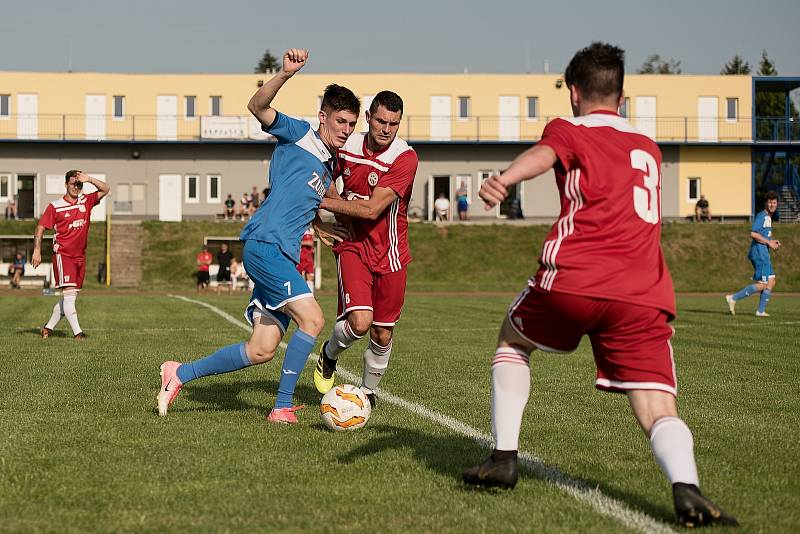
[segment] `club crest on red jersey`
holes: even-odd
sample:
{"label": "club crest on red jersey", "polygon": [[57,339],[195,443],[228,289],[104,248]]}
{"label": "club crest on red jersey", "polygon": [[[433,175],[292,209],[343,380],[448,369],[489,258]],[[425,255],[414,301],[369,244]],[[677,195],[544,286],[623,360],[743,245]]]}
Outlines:
{"label": "club crest on red jersey", "polygon": [[373,187],[377,184],[378,180],[378,176],[376,172],[372,171],[368,176],[368,181],[369,185]]}

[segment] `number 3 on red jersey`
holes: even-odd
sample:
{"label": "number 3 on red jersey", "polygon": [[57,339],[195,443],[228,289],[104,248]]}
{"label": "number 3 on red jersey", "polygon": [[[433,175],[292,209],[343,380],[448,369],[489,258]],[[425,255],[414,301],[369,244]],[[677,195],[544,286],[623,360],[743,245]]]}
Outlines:
{"label": "number 3 on red jersey", "polygon": [[660,219],[659,215],[661,202],[660,195],[660,175],[658,166],[654,157],[644,150],[638,149],[630,151],[631,164],[633,168],[644,172],[644,188],[637,185],[633,185],[633,198],[635,211],[641,219],[650,224],[657,224]]}

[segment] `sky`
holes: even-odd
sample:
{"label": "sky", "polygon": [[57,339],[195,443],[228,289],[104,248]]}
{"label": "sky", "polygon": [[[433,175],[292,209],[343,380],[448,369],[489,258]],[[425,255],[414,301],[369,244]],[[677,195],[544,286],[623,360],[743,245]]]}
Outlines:
{"label": "sky", "polygon": [[627,50],[626,70],[634,73],[651,53],[680,61],[684,74],[716,74],[735,53],[741,54],[757,72],[762,50],[766,50],[781,75],[800,75],[800,30],[800,0],[579,0],[542,2],[538,0],[390,0],[357,1],[265,0],[0,0],[0,71],[81,71],[155,73],[251,73],[266,48],[279,57],[287,47],[307,48],[311,52],[305,72],[464,72],[507,73],[544,72],[546,62],[550,72],[561,73],[575,51],[595,40],[609,41]]}

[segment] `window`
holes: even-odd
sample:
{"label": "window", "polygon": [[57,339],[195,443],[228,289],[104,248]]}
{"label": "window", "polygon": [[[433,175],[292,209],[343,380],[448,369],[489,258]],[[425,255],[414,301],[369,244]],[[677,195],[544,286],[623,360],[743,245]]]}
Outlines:
{"label": "window", "polygon": [[221,201],[220,187],[221,177],[220,175],[207,175],[207,203],[220,203]]}
{"label": "window", "polygon": [[630,98],[626,97],[623,102],[618,111],[619,115],[624,118],[628,118],[629,116],[630,104]]}
{"label": "window", "polygon": [[738,98],[727,98],[726,101],[727,104],[726,109],[727,109],[726,118],[727,121],[738,121]]}
{"label": "window", "polygon": [[134,202],[144,202],[145,200],[146,184],[142,183],[133,183],[131,190],[131,200]]}
{"label": "window", "polygon": [[7,201],[10,194],[10,188],[11,174],[0,174],[0,200]]}
{"label": "window", "polygon": [[187,175],[185,178],[185,203],[199,203],[198,184],[198,175]]}
{"label": "window", "polygon": [[118,184],[115,190],[115,196],[117,201],[122,202],[130,202],[130,184]]}
{"label": "window", "polygon": [[185,117],[188,119],[194,119],[196,116],[196,96],[185,96]]}
{"label": "window", "polygon": [[124,119],[125,111],[125,96],[113,96],[113,119]]}
{"label": "window", "polygon": [[688,180],[688,201],[692,202],[696,202],[699,198],[700,194],[700,177],[689,177]]}
{"label": "window", "polygon": [[458,96],[458,119],[465,119],[469,118],[470,114],[470,97],[466,96]]}
{"label": "window", "polygon": [[10,95],[4,94],[0,96],[0,119],[6,118],[6,119],[10,117]]}
{"label": "window", "polygon": [[221,116],[221,110],[222,96],[210,96],[210,107],[212,116]]}
{"label": "window", "polygon": [[530,120],[535,120],[539,118],[539,114],[538,97],[527,97],[527,118]]}

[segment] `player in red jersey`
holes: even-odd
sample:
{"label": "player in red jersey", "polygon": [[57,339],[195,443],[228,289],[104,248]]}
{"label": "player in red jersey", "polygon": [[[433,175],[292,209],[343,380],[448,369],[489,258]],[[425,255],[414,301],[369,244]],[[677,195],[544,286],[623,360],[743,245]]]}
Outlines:
{"label": "player in red jersey", "polygon": [[561,213],[543,245],[539,270],[509,309],[502,325],[492,365],[492,430],[496,448],[485,462],[464,472],[465,483],[512,488],[517,480],[517,451],[522,415],[530,393],[529,355],[537,348],[554,352],[572,352],[585,334],[590,337],[597,369],[596,388],[626,393],[635,416],[650,441],[655,458],[672,485],[675,508],[680,522],[687,526],[737,522],[700,493],[691,430],[677,415],[675,368],[670,341],[673,331],[668,323],[676,316],[671,278],[660,247],[661,152],[654,142],[633,128],[616,113],[623,99],[624,51],[608,44],[595,43],[574,55],[564,74],[575,119],[555,119],[546,126],[540,142],[517,157],[503,174],[486,180],[479,193],[489,210],[507,197],[507,187],[554,169],[561,200]]}
{"label": "player in red jersey", "polygon": [[407,210],[418,163],[416,152],[397,135],[403,112],[402,98],[390,91],[381,91],[374,98],[366,115],[368,132],[352,135],[339,153],[339,173],[344,183],[343,195],[323,198],[321,208],[349,217],[352,223],[352,238],[334,245],[339,275],[339,300],[337,320],[329,340],[324,343],[314,376],[314,382],[319,392],[326,393],[334,384],[336,363],[339,354],[369,332],[370,342],[365,352],[361,386],[374,408],[376,389],[386,370],[391,353],[393,329],[400,316],[404,301],[406,281],[406,266],[412,259],[409,251]]}
{"label": "player in red jersey", "polygon": [[307,283],[312,293],[314,292],[315,269],[314,232],[313,228],[309,227],[304,233],[301,239],[300,260],[297,266],[297,269]]}
{"label": "player in red jersey", "polygon": [[[85,250],[87,245],[91,211],[110,190],[110,186],[78,170],[71,170],[66,173],[65,180],[66,193],[62,198],[52,202],[48,205],[39,221],[35,232],[32,265],[36,268],[41,262],[41,243],[45,229],[55,228],[53,251],[53,265],[56,287],[62,289],[62,297],[54,306],[51,317],[41,331],[42,338],[48,338],[62,317],[66,317],[73,331],[74,339],[81,340],[86,337],[79,324],[76,307],[76,300],[84,279],[86,264]],[[83,185],[87,182],[95,186],[98,191],[88,194],[82,194]]]}

